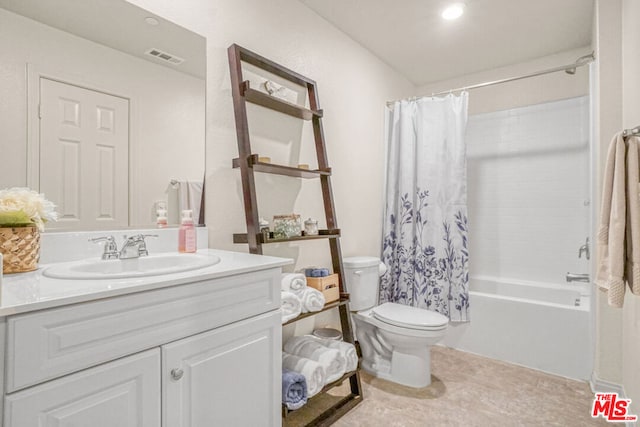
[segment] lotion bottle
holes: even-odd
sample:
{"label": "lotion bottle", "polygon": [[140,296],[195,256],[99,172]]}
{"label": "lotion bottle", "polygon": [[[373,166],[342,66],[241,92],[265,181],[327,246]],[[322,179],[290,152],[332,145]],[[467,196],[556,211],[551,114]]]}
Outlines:
{"label": "lotion bottle", "polygon": [[178,251],[182,253],[191,253],[196,252],[197,249],[196,232],[192,215],[192,210],[183,210],[182,213],[181,224],[179,230],[179,234]]}

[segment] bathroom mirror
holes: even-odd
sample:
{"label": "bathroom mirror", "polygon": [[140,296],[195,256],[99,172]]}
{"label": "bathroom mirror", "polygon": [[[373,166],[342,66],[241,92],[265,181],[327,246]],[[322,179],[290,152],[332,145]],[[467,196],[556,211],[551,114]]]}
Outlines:
{"label": "bathroom mirror", "polygon": [[195,219],[204,218],[202,200],[205,165],[205,89],[206,45],[205,38],[123,0],[0,0],[0,159],[0,187],[27,186],[43,193],[58,206],[60,220],[47,228],[57,230],[89,230],[155,226],[158,208],[166,208],[169,224],[178,224],[178,211],[191,208]]}

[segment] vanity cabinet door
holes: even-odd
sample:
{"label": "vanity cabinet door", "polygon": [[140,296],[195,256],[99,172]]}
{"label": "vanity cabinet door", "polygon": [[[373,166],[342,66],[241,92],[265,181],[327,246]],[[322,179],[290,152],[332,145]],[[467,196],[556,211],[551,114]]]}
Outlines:
{"label": "vanity cabinet door", "polygon": [[5,427],[157,427],[161,426],[160,371],[160,349],[156,348],[57,379],[25,390],[8,395],[5,399]]}
{"label": "vanity cabinet door", "polygon": [[278,310],[172,343],[162,347],[163,419],[163,427],[242,426],[281,426],[281,315]]}

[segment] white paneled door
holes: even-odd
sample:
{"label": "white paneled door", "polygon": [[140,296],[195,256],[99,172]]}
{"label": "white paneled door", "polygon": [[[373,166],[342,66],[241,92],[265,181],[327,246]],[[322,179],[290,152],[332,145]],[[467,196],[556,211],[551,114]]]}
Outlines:
{"label": "white paneled door", "polygon": [[56,204],[60,217],[57,228],[102,229],[128,225],[129,100],[124,98],[44,78],[40,78],[40,191]]}

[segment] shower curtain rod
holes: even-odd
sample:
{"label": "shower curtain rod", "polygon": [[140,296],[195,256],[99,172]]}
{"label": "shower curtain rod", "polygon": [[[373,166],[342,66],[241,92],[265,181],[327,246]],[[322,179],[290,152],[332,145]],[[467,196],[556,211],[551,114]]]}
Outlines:
{"label": "shower curtain rod", "polygon": [[[436,96],[449,94],[454,92],[458,92],[490,86],[519,80],[562,71],[566,71],[570,74],[575,74],[576,68],[589,64],[595,60],[595,56],[593,52],[592,53],[579,58],[573,63],[544,70],[523,75],[506,78],[452,89],[431,94],[431,97]],[[386,106],[392,106],[396,101],[388,101]],[[404,98],[403,100],[415,100],[421,97]]]}

